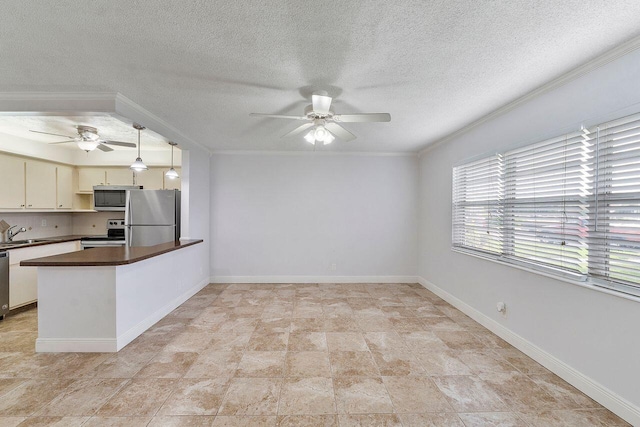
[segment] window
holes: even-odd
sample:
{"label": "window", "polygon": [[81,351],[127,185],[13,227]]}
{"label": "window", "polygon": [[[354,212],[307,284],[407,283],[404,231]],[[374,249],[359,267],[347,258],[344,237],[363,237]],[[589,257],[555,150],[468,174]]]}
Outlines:
{"label": "window", "polygon": [[453,168],[453,229],[452,244],[455,249],[472,252],[508,263],[522,264],[556,274],[564,275],[640,296],[640,113],[577,132],[508,151],[458,166]]}
{"label": "window", "polygon": [[640,285],[640,114],[603,124],[596,128],[596,171],[595,175],[596,185],[594,201],[594,222],[590,248],[589,273],[595,277],[599,277],[621,283],[618,288],[628,291],[628,284]]}
{"label": "window", "polygon": [[587,253],[589,198],[591,182],[589,163],[592,159],[588,134],[582,132],[545,141],[505,153],[505,194],[504,198],[505,220],[504,255],[510,258],[533,262],[574,273],[587,273]]}
{"label": "window", "polygon": [[455,246],[493,253],[502,253],[502,247],[502,184],[502,161],[501,156],[497,155],[455,168],[453,172],[453,224],[453,241]]}

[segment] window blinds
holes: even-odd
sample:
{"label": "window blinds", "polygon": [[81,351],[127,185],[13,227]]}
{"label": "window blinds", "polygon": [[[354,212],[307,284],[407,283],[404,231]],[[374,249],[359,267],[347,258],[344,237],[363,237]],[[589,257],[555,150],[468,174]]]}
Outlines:
{"label": "window blinds", "polygon": [[640,284],[640,113],[598,126],[596,130],[596,177],[593,220],[594,224],[589,253],[590,275],[629,284]]}
{"label": "window blinds", "polygon": [[589,198],[591,182],[591,172],[589,165],[591,154],[589,136],[583,132],[545,141],[505,153],[505,188],[504,202],[505,256],[530,261],[578,273],[587,273],[587,261]]}
{"label": "window blinds", "polygon": [[453,173],[453,245],[458,247],[472,249],[492,253],[502,253],[502,247],[502,160],[499,154],[454,168]]}
{"label": "window blinds", "polygon": [[533,267],[576,275],[595,284],[640,296],[640,113],[560,137],[554,138],[454,167],[453,172],[453,196],[452,239],[454,248],[472,251],[509,263],[525,262]]}

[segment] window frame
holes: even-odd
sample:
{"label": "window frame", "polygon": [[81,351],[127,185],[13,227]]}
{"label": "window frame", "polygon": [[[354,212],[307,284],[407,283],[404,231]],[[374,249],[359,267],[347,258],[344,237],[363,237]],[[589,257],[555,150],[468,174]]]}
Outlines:
{"label": "window frame", "polygon": [[[543,144],[547,141],[575,138],[576,132],[569,134],[489,155],[476,157],[471,161],[461,162],[453,166],[452,181],[452,230],[451,251],[489,260],[549,277],[640,302],[640,281],[626,281],[600,274],[594,274],[594,258],[601,264],[608,259],[608,252],[600,250],[597,256],[592,258],[596,239],[602,239],[595,225],[613,216],[613,214],[604,217],[600,210],[603,202],[604,193],[598,191],[603,186],[600,159],[600,129],[624,121],[627,117],[640,119],[639,113],[594,126],[589,129],[581,128],[580,132],[586,140],[585,145],[590,154],[579,167],[590,168],[592,173],[586,185],[586,192],[579,201],[585,204],[587,210],[584,241],[586,245],[586,269],[579,267],[579,271],[556,267],[550,264],[523,257],[516,257],[508,251],[514,247],[514,243],[508,244],[508,240],[513,238],[515,222],[509,223],[507,216],[510,205],[507,199],[507,187],[515,185],[510,179],[515,175],[508,176],[506,158],[510,152],[524,151],[537,145]],[[497,155],[502,163],[499,167],[502,194],[499,198],[500,210],[503,214],[500,231],[502,241],[500,254],[462,245],[456,239],[460,232],[456,227],[461,226],[456,221],[456,210],[461,209],[456,203],[456,195],[461,192],[455,179],[456,170],[475,163],[481,163]],[[640,204],[640,190],[632,195],[632,208]],[[640,243],[632,245],[631,264],[636,252],[640,252]],[[563,219],[562,233],[552,237],[561,236],[564,245],[565,228]],[[534,201],[528,209],[536,213],[538,208]],[[640,162],[640,150],[633,160]],[[534,244],[540,236],[534,232]],[[608,244],[606,240],[599,245],[604,248]],[[560,188],[566,193],[566,188],[563,183]],[[611,210],[607,205],[604,212]],[[567,211],[562,212],[566,219]],[[566,256],[562,251],[559,257]],[[608,228],[613,220],[609,219]],[[637,140],[640,141],[640,129]],[[632,217],[637,213],[632,210]],[[541,201],[540,206],[546,203]]]}

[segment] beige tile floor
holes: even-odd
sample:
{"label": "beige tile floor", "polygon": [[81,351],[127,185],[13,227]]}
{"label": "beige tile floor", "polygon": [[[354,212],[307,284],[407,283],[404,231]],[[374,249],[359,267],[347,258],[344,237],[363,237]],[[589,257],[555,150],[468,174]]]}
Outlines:
{"label": "beige tile floor", "polygon": [[0,426],[325,426],[620,426],[628,424],[421,286],[398,284],[286,284],[260,285],[209,285],[117,354],[34,354],[34,343],[37,333],[37,309],[25,310],[0,322]]}

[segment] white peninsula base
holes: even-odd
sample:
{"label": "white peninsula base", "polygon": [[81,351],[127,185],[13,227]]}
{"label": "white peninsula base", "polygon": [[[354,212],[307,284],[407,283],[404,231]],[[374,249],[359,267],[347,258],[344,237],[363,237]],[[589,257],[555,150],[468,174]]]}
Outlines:
{"label": "white peninsula base", "polygon": [[[185,271],[201,271],[194,253],[196,246],[190,246],[127,264],[111,266],[38,266],[38,336],[36,343],[36,352],[117,352],[205,286],[209,280],[204,280],[199,283],[187,283],[189,277],[193,278],[193,274],[185,274]],[[99,248],[90,251],[103,250]]]}

